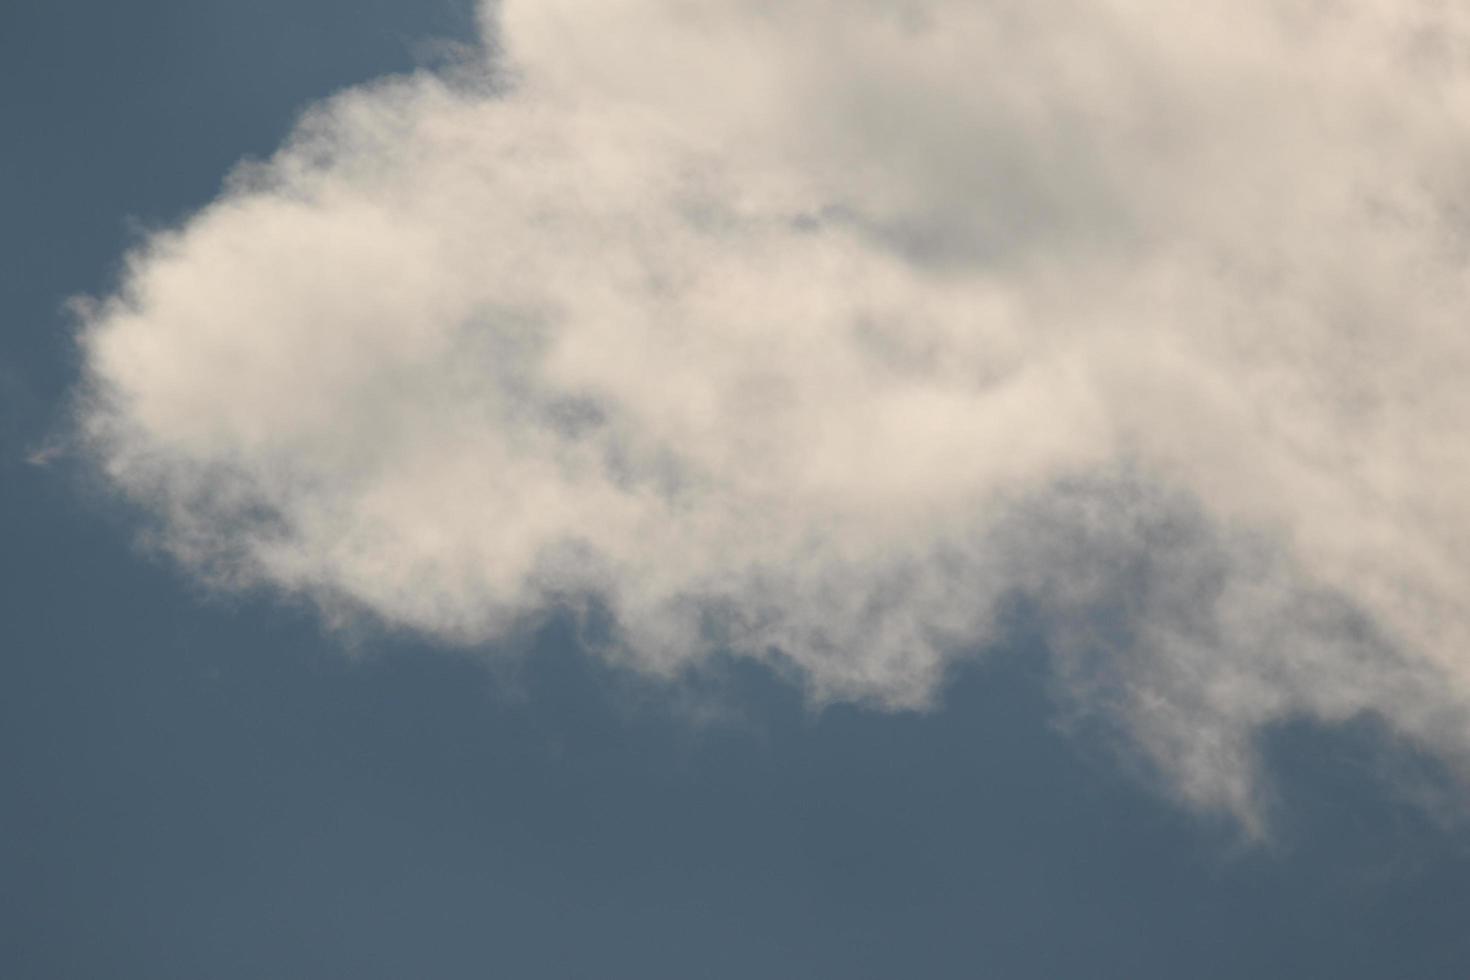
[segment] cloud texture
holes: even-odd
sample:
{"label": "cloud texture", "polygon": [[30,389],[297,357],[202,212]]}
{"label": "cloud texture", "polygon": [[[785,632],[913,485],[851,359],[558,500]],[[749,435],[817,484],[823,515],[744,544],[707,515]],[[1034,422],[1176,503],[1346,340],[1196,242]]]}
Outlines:
{"label": "cloud texture", "polygon": [[1111,717],[1190,804],[1256,813],[1252,742],[1263,725],[1298,714],[1337,720],[1367,710],[1455,761],[1470,751],[1470,384],[1470,18],[1460,5],[1419,0],[1269,0],[1181,5],[1154,0],[786,0],[509,0],[485,11],[488,55],[449,77],[427,73],[351,90],[314,109],[274,159],[241,167],[217,202],[135,251],[116,293],[83,309],[86,438],[110,478],[155,517],[159,540],[190,568],[226,587],[268,586],[456,644],[492,644],[541,611],[595,596],[617,622],[607,655],[673,675],[719,650],[781,662],[819,698],[923,706],[952,662],[1000,638],[1002,612],[1022,597],[1047,635],[1061,684],[1081,708]]}

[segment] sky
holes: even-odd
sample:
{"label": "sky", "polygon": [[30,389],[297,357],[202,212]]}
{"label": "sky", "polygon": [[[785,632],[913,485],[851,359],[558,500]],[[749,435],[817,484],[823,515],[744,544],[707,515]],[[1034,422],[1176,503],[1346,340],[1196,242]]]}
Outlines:
{"label": "sky", "polygon": [[571,0],[60,4],[19,0],[0,11],[0,856],[0,974],[19,977],[1450,977],[1470,961],[1470,666],[1470,440],[1465,439],[1470,22],[1443,4],[1255,1],[1180,11],[1152,2],[1055,3]]}

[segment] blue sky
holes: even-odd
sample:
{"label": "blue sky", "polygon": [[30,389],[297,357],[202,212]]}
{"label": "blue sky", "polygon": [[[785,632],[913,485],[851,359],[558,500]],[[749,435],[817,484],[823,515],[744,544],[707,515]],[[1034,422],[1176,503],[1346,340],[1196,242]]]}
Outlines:
{"label": "blue sky", "polygon": [[[1460,622],[1444,611],[1457,568],[1413,549],[1429,520],[1455,541],[1457,509],[1418,494],[1413,476],[1383,536],[1357,543],[1390,569],[1403,569],[1424,621],[1417,630],[1309,512],[1327,499],[1349,523],[1377,520],[1365,494],[1318,490],[1275,440],[1213,449],[1238,433],[1149,373],[1091,352],[1085,393],[1004,336],[1041,393],[991,407],[1036,438],[998,454],[1008,466],[970,470],[954,441],[887,439],[895,417],[997,450],[998,435],[881,399],[866,433],[896,477],[846,448],[823,455],[839,484],[793,482],[771,522],[724,523],[710,497],[675,498],[715,516],[708,542],[677,508],[654,512],[687,547],[596,541],[596,612],[549,602],[539,566],[487,584],[457,573],[460,551],[420,550],[404,512],[378,509],[388,560],[416,569],[408,595],[356,550],[334,551],[315,500],[291,482],[261,505],[296,532],[280,542],[216,497],[171,512],[198,469],[223,462],[264,485],[306,445],[316,462],[375,428],[338,405],[386,404],[407,445],[435,447],[465,402],[424,430],[402,406],[458,390],[436,361],[366,390],[269,364],[262,381],[294,421],[312,404],[292,401],[299,383],[337,398],[321,441],[266,425],[249,444],[231,399],[253,397],[187,340],[213,323],[312,337],[317,352],[413,336],[414,311],[384,317],[382,335],[346,298],[319,296],[333,269],[378,268],[379,253],[313,225],[263,242],[264,254],[307,242],[305,286],[262,264],[261,281],[208,279],[215,245],[201,230],[181,247],[214,301],[216,320],[181,319],[159,298],[136,323],[67,300],[114,295],[125,254],[214,201],[241,158],[265,159],[303,111],[338,90],[454,57],[445,42],[475,46],[476,14],[465,3],[8,4],[0,15],[0,974],[27,977],[1448,977],[1470,959],[1461,700],[1444,663]],[[772,153],[733,154],[723,129],[699,120],[720,88],[686,86],[692,109],[615,57],[562,60],[586,36],[557,33],[518,3],[510,35],[550,94],[538,117],[506,93],[411,93],[361,103],[367,118],[407,118],[383,151],[329,139],[377,196],[399,190],[402,145],[435,168],[411,186],[445,187],[450,205],[413,197],[403,238],[466,237],[445,213],[490,214],[485,238],[470,236],[470,256],[524,259],[574,317],[583,283],[605,284],[571,257],[635,254],[670,281],[713,268],[769,321],[834,307],[826,265],[873,281],[875,308],[930,311],[861,336],[905,372],[927,371],[906,343],[959,309],[1073,310],[1017,268],[1059,262],[1072,283],[1091,283],[1091,242],[1127,253],[1161,208],[1173,234],[1229,253],[1236,231],[1218,213],[1121,192],[1105,168],[1055,169],[1052,140],[1087,139],[990,106],[982,150],[863,114],[846,138],[883,164],[854,183],[836,145],[789,141],[785,121],[752,127]],[[846,377],[788,364],[782,338],[687,350],[691,386],[728,365],[779,382],[739,390],[698,447],[679,428],[625,423],[620,464],[651,485],[764,468],[787,480],[826,443],[787,442],[829,419],[789,391],[866,411]],[[164,415],[77,406],[101,385],[193,405],[161,377],[77,342],[79,330],[134,340],[155,329],[218,398],[185,413],[206,435]],[[742,576],[740,538],[787,541],[788,532],[828,528],[843,559],[772,544],[751,562],[799,570],[754,576],[702,606],[697,632],[644,583],[673,582],[681,596],[711,570]],[[864,80],[862,106],[913,93],[932,107],[952,82],[834,44],[824,77]],[[558,438],[592,420],[643,418],[646,375],[572,374],[621,397],[538,401]],[[1082,504],[1053,488],[980,530],[927,515],[1081,468]],[[1125,474],[1092,464],[1104,439],[1045,418],[1069,418],[1075,396],[1155,455]],[[1283,287],[1274,311],[1345,378],[1314,290]],[[1362,438],[1381,438],[1410,467],[1431,435],[1440,458],[1458,459],[1464,438],[1396,414]],[[1363,232],[1356,210],[1282,214],[1281,282],[1312,254],[1306,227],[1339,220],[1344,242]],[[1098,294],[1098,316],[1157,312],[1142,263],[1108,267],[1125,288]],[[1459,308],[1407,307],[1395,334],[1428,359],[1456,357],[1434,325]],[[478,511],[427,501],[473,548],[530,549],[522,537],[481,530]],[[715,165],[671,214],[662,176],[703,166],[705,146],[726,147],[740,180]],[[710,285],[680,297],[680,311],[716,334],[743,329]],[[632,0],[597,30],[654,49],[664,27]],[[941,212],[894,189],[949,188],[950,168],[929,165],[934,153],[980,166]],[[1260,478],[1301,507],[1269,506],[1221,480],[1240,458],[1261,460]],[[1232,538],[1230,519],[1293,528],[1299,555]],[[651,227],[680,236],[690,271],[623,227],[635,201]],[[357,501],[359,469],[303,469],[333,503]],[[540,528],[562,484],[538,483],[541,505],[516,511],[519,485],[483,491]],[[1356,433],[1334,410],[1297,416],[1331,449]],[[1232,284],[1176,272],[1203,303],[1236,309]],[[1100,500],[1116,532],[1078,539],[1074,509]],[[660,433],[674,457],[704,460],[669,474],[637,454]],[[630,104],[679,122],[693,149],[623,113]],[[729,118],[765,120],[762,75]],[[1022,572],[997,582],[980,556],[1006,547]],[[648,311],[644,294],[597,293],[621,317]],[[396,488],[396,458],[346,455]],[[1204,388],[1218,378],[1187,350],[1173,365]],[[499,159],[509,193],[463,176]],[[1374,261],[1422,252],[1415,225]],[[1080,105],[1104,129],[1127,117],[1114,103]],[[1357,92],[1331,63],[1312,77],[1339,95]],[[1437,381],[1418,360],[1402,368],[1430,402]],[[475,267],[526,310],[541,298]],[[1272,583],[1270,597],[1218,585],[1245,576]],[[264,284],[288,302],[255,325]],[[911,136],[924,152],[889,160],[881,149]],[[751,35],[775,64],[791,39]],[[651,364],[659,356],[634,330],[622,342]],[[872,530],[875,514],[896,515],[899,539]],[[1183,436],[1143,414],[1195,420]],[[763,207],[792,219],[740,225]]]}

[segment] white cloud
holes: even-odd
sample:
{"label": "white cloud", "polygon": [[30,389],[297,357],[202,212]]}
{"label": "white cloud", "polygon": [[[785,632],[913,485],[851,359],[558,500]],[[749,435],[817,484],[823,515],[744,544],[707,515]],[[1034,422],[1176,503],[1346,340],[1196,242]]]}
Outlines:
{"label": "white cloud", "polygon": [[1470,280],[1470,15],[1428,0],[1344,4],[1299,0],[1182,5],[1145,0],[1036,4],[947,0],[509,0],[488,14],[500,55],[451,81],[427,74],[349,91],[316,109],[275,159],[242,170],[217,202],[132,255],[119,292],[84,312],[88,435],[110,477],[155,516],[177,558],[223,585],[266,584],[459,644],[491,643],[550,605],[596,594],[618,618],[618,655],[649,671],[676,672],[718,649],[788,659],[816,696],[922,706],[950,663],[996,639],[1002,604],[1021,593],[1039,610],[1069,691],[1115,716],[1188,802],[1256,816],[1251,740],[1264,724],[1300,713],[1336,720],[1367,709],[1453,758],[1470,751],[1470,436]]}

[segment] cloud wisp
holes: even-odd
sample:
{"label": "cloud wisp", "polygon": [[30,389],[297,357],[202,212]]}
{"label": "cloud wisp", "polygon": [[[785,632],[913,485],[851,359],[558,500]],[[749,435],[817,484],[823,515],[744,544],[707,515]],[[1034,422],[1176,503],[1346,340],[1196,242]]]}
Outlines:
{"label": "cloud wisp", "polygon": [[134,251],[116,293],[83,308],[83,432],[106,475],[154,518],[157,537],[185,565],[223,587],[268,586],[458,645],[494,644],[540,611],[595,596],[617,624],[607,653],[649,672],[676,675],[716,651],[781,661],[821,700],[858,699],[895,708],[928,704],[950,664],[998,640],[1005,605],[1024,596],[1046,632],[1063,690],[1117,722],[1186,802],[1258,817],[1254,740],[1262,727],[1297,714],[1336,720],[1366,711],[1456,761],[1470,751],[1470,330],[1470,15],[1428,0],[1342,4],[1289,0],[1182,6],[1144,0],[1035,4],[949,0],[509,0],[485,11],[488,55],[451,75],[424,73],[350,90],[313,109],[277,156],[234,173],[218,201]]}

